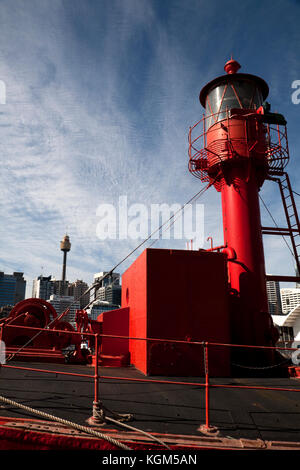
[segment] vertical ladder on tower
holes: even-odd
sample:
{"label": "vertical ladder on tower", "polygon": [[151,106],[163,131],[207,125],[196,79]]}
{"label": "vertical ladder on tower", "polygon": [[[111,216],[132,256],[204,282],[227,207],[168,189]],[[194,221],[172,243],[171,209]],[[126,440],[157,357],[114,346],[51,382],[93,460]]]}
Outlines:
{"label": "vertical ladder on tower", "polygon": [[292,188],[288,174],[285,172],[278,172],[275,174],[281,177],[272,177],[267,178],[278,183],[280,191],[287,224],[287,228],[273,228],[273,233],[272,234],[269,228],[263,227],[263,233],[270,234],[284,235],[283,236],[289,235],[291,242],[293,255],[294,255],[297,271],[297,275],[300,276],[300,226],[299,219]]}
{"label": "vertical ladder on tower", "polygon": [[278,182],[281,194],[283,205],[290,234],[290,237],[295,259],[298,275],[300,274],[300,226],[298,214],[290,181],[288,174],[285,172],[283,172],[283,176]]}

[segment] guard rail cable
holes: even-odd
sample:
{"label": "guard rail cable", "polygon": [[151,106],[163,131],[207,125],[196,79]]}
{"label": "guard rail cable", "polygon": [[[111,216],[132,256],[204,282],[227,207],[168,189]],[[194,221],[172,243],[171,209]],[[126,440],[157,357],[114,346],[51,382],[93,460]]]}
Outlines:
{"label": "guard rail cable", "polygon": [[284,361],[280,363],[268,366],[254,367],[256,366],[248,366],[231,362],[231,365],[241,368],[255,370],[261,370],[270,369],[274,368],[279,367],[284,364],[291,362],[291,359],[289,358]]}

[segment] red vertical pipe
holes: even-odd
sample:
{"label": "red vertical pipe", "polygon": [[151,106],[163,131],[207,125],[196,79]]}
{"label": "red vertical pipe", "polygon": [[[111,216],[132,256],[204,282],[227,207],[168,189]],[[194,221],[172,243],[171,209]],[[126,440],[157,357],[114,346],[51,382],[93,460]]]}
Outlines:
{"label": "red vertical pipe", "polygon": [[236,259],[228,262],[228,270],[230,286],[238,296],[238,304],[240,312],[236,312],[234,328],[243,344],[266,344],[265,331],[262,324],[268,320],[268,303],[265,279],[265,267],[258,192],[259,190],[255,169],[250,165],[246,167],[238,166],[231,168],[221,189],[224,237],[225,244],[230,248],[234,248],[236,255]]}
{"label": "red vertical pipe", "polygon": [[209,409],[209,380],[208,359],[208,343],[204,341],[203,345],[204,351],[204,358],[205,378],[205,407],[206,413],[205,426],[208,430],[210,428]]}
{"label": "red vertical pipe", "polygon": [[[4,328],[4,323],[3,323],[0,329],[0,354],[2,351],[2,343],[1,345],[2,341],[3,341],[4,345],[4,353],[5,351],[4,359],[4,363],[6,360],[6,346],[4,342],[2,338],[3,338]],[[0,368],[2,364],[1,363],[0,361]]]}
{"label": "red vertical pipe", "polygon": [[94,384],[94,402],[95,404],[98,403],[99,399],[99,391],[98,387],[99,381],[98,367],[99,357],[98,348],[99,350],[99,335],[97,334],[95,334],[95,365]]}

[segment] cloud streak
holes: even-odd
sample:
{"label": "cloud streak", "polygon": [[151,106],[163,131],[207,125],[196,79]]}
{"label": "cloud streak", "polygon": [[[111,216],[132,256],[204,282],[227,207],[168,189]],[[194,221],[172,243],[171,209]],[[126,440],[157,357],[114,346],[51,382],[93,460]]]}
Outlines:
{"label": "cloud streak", "polygon": [[[0,182],[1,186],[1,268],[7,272],[18,269],[24,272],[29,282],[40,273],[42,265],[44,273],[60,277],[61,259],[58,244],[65,231],[71,236],[72,248],[68,260],[68,276],[72,280],[78,277],[90,283],[95,272],[109,269],[134,247],[134,241],[100,241],[96,235],[98,205],[102,203],[116,203],[120,195],[127,195],[129,203],[184,203],[200,189],[200,182],[189,174],[187,168],[187,128],[198,120],[202,111],[197,98],[200,88],[213,77],[222,73],[223,64],[233,46],[246,61],[254,46],[251,42],[246,49],[235,45],[242,26],[238,20],[230,26],[215,19],[221,13],[230,17],[220,2],[218,8],[204,4],[199,11],[199,2],[165,2],[135,0],[106,2],[102,1],[72,2],[30,0],[26,3],[17,0],[0,4],[1,78],[7,84],[7,103],[0,108],[1,166]],[[211,189],[200,202],[205,204],[205,237],[213,234],[215,244],[222,244],[222,233],[219,195]],[[270,270],[277,272],[285,257],[284,251],[267,241],[271,258]],[[264,196],[276,214],[279,210],[279,200],[267,188]],[[276,83],[280,83],[275,55],[267,62]],[[266,29],[279,14],[279,3],[275,1],[272,17],[264,16]],[[298,64],[294,55],[286,59],[295,71]],[[297,31],[290,14],[287,21],[292,32]],[[173,242],[172,247],[185,248],[185,241]],[[254,60],[249,63],[250,72],[256,73]],[[251,22],[243,26],[246,34],[251,31]],[[244,16],[250,3],[246,1],[241,11]],[[292,138],[299,141],[296,129],[292,127]],[[298,35],[290,34],[290,40],[296,44]],[[122,265],[121,272],[134,258]],[[229,2],[229,11],[235,2]]]}

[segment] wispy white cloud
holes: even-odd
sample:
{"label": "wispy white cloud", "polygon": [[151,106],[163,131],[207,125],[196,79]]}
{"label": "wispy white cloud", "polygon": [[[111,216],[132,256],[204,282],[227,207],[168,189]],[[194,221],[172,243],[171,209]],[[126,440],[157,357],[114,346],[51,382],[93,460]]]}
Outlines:
{"label": "wispy white cloud", "polygon": [[[1,37],[0,78],[7,84],[7,104],[0,107],[1,169],[0,179],[1,195],[1,247],[0,268],[6,271],[22,269],[30,282],[42,270],[59,278],[61,261],[58,243],[66,229],[71,236],[72,249],[69,255],[68,275],[70,279],[82,278],[90,282],[94,272],[111,267],[134,247],[135,241],[101,241],[96,237],[97,206],[105,202],[116,203],[120,195],[127,195],[129,202],[182,204],[200,189],[200,182],[189,174],[187,168],[187,135],[189,126],[199,119],[201,111],[197,96],[201,87],[214,76],[222,73],[222,66],[241,26],[237,20],[219,31],[220,20],[215,25],[216,7],[205,5],[205,16],[199,13],[199,2],[191,1],[186,6],[176,1],[163,12],[157,1],[72,2],[31,0],[26,3],[17,0],[0,4]],[[199,202],[205,203],[205,237],[213,235],[215,244],[222,244],[221,212],[219,195],[212,189]],[[273,255],[271,269],[276,270],[282,262],[281,249],[269,244],[268,250]],[[266,199],[277,213],[278,201],[266,189]],[[183,241],[174,243],[178,247],[186,247]],[[120,270],[129,265],[131,258]]]}

